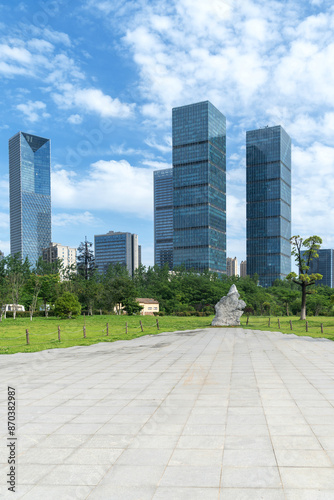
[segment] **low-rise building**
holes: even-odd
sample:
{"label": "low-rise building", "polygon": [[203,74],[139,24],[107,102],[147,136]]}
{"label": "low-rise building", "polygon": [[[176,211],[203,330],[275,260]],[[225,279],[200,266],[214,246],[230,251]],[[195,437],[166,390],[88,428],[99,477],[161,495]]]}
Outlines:
{"label": "low-rise building", "polygon": [[159,303],[157,300],[150,298],[137,298],[136,300],[142,308],[140,312],[141,315],[152,315],[159,312]]}

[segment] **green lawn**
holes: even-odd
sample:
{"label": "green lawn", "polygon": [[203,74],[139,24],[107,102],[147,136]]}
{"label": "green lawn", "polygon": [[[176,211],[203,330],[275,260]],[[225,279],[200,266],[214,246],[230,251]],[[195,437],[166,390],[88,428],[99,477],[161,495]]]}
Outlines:
{"label": "green lawn", "polygon": [[[142,317],[136,316],[96,316],[66,320],[61,320],[57,318],[34,318],[31,323],[29,318],[5,319],[0,323],[0,354],[10,354],[18,352],[32,352],[55,348],[63,347],[91,345],[100,342],[110,342],[118,340],[127,340],[149,334],[156,334],[161,332],[191,330],[199,328],[206,328],[210,326],[213,316],[205,317],[182,317],[168,316],[158,317],[160,330],[157,329],[155,317],[146,316]],[[268,331],[279,331],[283,333],[326,338],[334,341],[334,317],[311,317],[308,321],[310,331],[306,332],[305,321],[301,321],[295,317],[288,318],[286,317],[280,318],[280,330],[278,326],[277,318],[271,318],[271,327],[268,326],[269,317],[254,317],[250,316],[248,326],[246,316],[241,317],[241,326],[245,328]],[[28,329],[30,345],[26,345],[26,329]],[[86,324],[86,338],[84,338],[83,332],[84,320]],[[61,342],[58,341],[58,324],[60,328]],[[109,323],[109,335],[106,334],[106,323]],[[290,330],[289,320],[292,319],[293,331]],[[139,323],[141,319],[144,331],[142,332]],[[128,333],[125,327],[126,321],[128,325]],[[323,334],[320,326],[323,322]]]}
{"label": "green lawn", "polygon": [[[286,334],[294,334],[300,336],[309,336],[315,338],[326,338],[334,341],[334,317],[320,317],[322,316],[308,318],[308,332],[306,332],[306,321],[301,321],[297,316],[289,317],[270,317],[270,325],[268,327],[269,317],[262,317],[250,316],[249,319],[248,325],[246,325],[247,317],[242,315],[241,321],[241,325],[243,328],[254,329],[265,331],[279,331]],[[290,328],[290,319],[292,322],[292,331]],[[323,334],[321,331],[321,322],[323,325]],[[278,318],[280,322],[280,329],[278,326]]]}
{"label": "green lawn", "polygon": [[[84,320],[83,316],[70,320],[62,320],[53,317],[47,318],[36,317],[31,322],[29,318],[5,319],[0,323],[0,354],[10,354],[18,352],[32,352],[55,348],[63,347],[91,345],[100,342],[112,342],[118,340],[127,340],[149,334],[155,334],[163,332],[204,328],[210,326],[213,317],[176,317],[172,316],[158,317],[160,330],[157,329],[156,317],[146,316],[118,316],[114,315],[106,316],[87,316]],[[26,344],[26,328],[29,332],[29,345]],[[84,338],[83,331],[84,321],[86,326],[86,338]],[[58,326],[60,326],[60,333],[61,343],[58,339]],[[107,337],[106,326],[109,322],[109,334]],[[139,321],[142,320],[143,330],[142,333]],[[128,325],[128,333],[126,333],[126,321]]]}

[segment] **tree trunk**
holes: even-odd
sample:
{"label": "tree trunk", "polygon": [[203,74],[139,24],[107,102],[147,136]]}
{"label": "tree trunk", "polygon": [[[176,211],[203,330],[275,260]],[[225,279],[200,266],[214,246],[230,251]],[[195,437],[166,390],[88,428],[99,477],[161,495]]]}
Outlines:
{"label": "tree trunk", "polygon": [[289,305],[287,301],[286,306],[286,315],[289,316]]}
{"label": "tree trunk", "polygon": [[302,320],[306,320],[306,283],[302,283],[302,297],[301,314],[300,319]]}

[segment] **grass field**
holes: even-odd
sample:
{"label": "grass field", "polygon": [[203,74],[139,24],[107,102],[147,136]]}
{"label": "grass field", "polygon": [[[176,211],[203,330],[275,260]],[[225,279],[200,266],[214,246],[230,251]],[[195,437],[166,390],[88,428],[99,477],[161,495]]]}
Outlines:
{"label": "grass field", "polygon": [[[94,344],[100,342],[110,342],[118,340],[127,340],[149,334],[156,334],[162,332],[189,330],[210,327],[213,316],[205,317],[183,317],[167,316],[159,317],[159,331],[156,326],[156,317],[146,316],[142,317],[136,316],[114,316],[90,316],[85,318],[81,317],[70,320],[61,320],[57,318],[34,318],[31,323],[29,318],[5,319],[0,323],[0,354],[10,354],[18,352],[33,352],[55,348],[63,348],[77,345],[81,346]],[[243,328],[268,331],[279,331],[283,333],[326,338],[334,341],[334,317],[311,317],[308,321],[308,333],[304,322],[295,317],[286,317],[280,318],[280,328],[278,328],[278,319],[273,317],[269,320],[272,326],[268,326],[269,317],[250,317],[246,326],[247,317],[243,316],[240,323]],[[26,328],[29,332],[29,345],[26,344]],[[85,321],[86,338],[84,338],[83,327]],[[60,343],[58,339],[58,326],[60,326]],[[292,322],[293,331],[290,330],[290,318]],[[141,319],[143,327],[143,333],[139,323]],[[109,326],[109,334],[107,337],[107,322]],[[323,333],[321,333],[321,323],[323,323]],[[126,333],[126,321],[128,325],[128,332]]]}
{"label": "grass field", "polygon": [[[157,329],[156,318],[151,316],[103,316],[81,316],[75,319],[63,320],[54,317],[46,318],[35,317],[31,322],[29,318],[5,319],[0,323],[0,354],[10,354],[18,352],[34,352],[47,349],[68,347],[78,345],[83,346],[101,342],[110,342],[118,340],[127,340],[149,334],[155,334],[167,331],[185,330],[209,327],[213,317],[179,317],[167,316],[158,318],[160,330]],[[29,332],[29,345],[26,344],[26,328]],[[83,327],[85,323],[86,337],[84,339]],[[60,343],[58,339],[58,325],[60,329]],[[143,330],[142,333],[139,321],[142,320]],[[109,326],[109,334],[107,337],[107,322]],[[126,334],[126,321],[128,325],[128,331]]]}
{"label": "grass field", "polygon": [[[269,317],[254,317],[250,315],[248,325],[246,325],[247,318],[243,315],[241,321],[241,326],[244,328],[266,331],[279,331],[286,334],[294,334],[300,336],[309,336],[315,338],[326,338],[334,341],[334,317],[310,317],[307,319],[308,325],[308,333],[306,330],[306,322],[301,320],[297,317],[270,317],[270,325],[268,327]],[[292,322],[292,331],[290,328],[290,319]],[[321,331],[321,324],[323,324],[323,334]],[[278,326],[278,318],[280,322],[280,329]]]}

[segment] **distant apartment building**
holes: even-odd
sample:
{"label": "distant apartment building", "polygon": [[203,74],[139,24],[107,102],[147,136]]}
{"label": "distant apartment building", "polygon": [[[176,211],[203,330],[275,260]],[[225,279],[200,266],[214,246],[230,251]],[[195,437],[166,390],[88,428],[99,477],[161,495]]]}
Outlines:
{"label": "distant apartment building", "polygon": [[50,243],[49,247],[43,249],[42,254],[43,260],[49,263],[52,263],[59,259],[61,260],[64,268],[74,265],[76,266],[76,248],[74,248],[56,243]]}
{"label": "distant apartment building", "polygon": [[247,261],[241,261],[240,266],[240,277],[244,277],[247,276]]}
{"label": "distant apartment building", "polygon": [[252,276],[256,273],[259,277],[259,285],[266,287],[271,286],[276,279],[284,279],[291,270],[291,246],[290,242],[291,232],[291,140],[289,136],[281,126],[274,126],[246,132],[246,166],[247,234],[247,274]]}
{"label": "distant apartment building", "polygon": [[162,267],[167,263],[171,270],[173,267],[173,168],[159,170],[154,172],[154,264]]}
{"label": "distant apartment building", "polygon": [[173,261],[174,267],[180,266],[200,272],[206,270],[226,275],[226,118],[219,110],[208,101],[177,107],[172,110],[173,162],[173,227]]}
{"label": "distant apartment building", "polygon": [[18,133],[9,139],[9,169],[10,213],[10,254],[20,254],[23,261],[27,256],[33,267],[42,255],[42,250],[50,244],[51,240],[51,199],[50,176],[50,140],[45,138],[22,132]]}
{"label": "distant apartment building", "polygon": [[118,263],[125,266],[131,276],[141,263],[140,261],[141,249],[138,245],[138,235],[125,232],[119,232],[109,231],[108,233],[94,236],[95,258],[95,266],[100,273],[106,272],[110,264],[116,264]]}
{"label": "distant apartment building", "polygon": [[320,280],[316,281],[316,285],[321,285],[328,286],[334,288],[334,249],[320,249],[316,252],[318,252],[319,258],[313,258],[310,264],[310,269],[308,270],[308,274],[317,273],[321,274],[324,277]]}
{"label": "distant apartment building", "polygon": [[238,273],[238,264],[236,256],[235,258],[227,258],[226,264],[227,276],[236,276]]}

